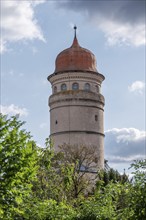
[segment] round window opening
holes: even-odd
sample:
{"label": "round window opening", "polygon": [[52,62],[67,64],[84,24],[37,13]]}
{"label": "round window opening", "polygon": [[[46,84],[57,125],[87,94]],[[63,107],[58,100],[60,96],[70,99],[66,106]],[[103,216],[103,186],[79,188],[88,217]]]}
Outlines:
{"label": "round window opening", "polygon": [[61,87],[61,91],[63,91],[67,90],[67,85],[66,84],[62,84]]}

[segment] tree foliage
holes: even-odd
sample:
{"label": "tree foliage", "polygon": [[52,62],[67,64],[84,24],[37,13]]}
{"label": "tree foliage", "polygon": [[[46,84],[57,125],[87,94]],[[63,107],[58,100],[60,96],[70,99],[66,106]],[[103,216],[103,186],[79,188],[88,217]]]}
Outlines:
{"label": "tree foliage", "polygon": [[97,164],[96,147],[94,146],[90,146],[90,148],[85,145],[73,145],[65,144],[61,146],[60,145],[59,150],[62,154],[62,157],[60,161],[66,171],[69,167],[71,171],[69,174],[67,178],[70,187],[70,191],[66,192],[71,194],[72,199],[73,198],[77,198],[81,195],[84,195],[91,191],[95,184],[95,181],[97,177]]}
{"label": "tree foliage", "polygon": [[[18,117],[13,117],[9,118],[0,114],[0,133],[1,137],[0,142],[0,219],[9,220],[27,220],[31,219],[38,220],[122,220],[146,220],[146,160],[136,161],[131,165],[134,170],[133,174],[134,176],[132,181],[129,181],[126,174],[121,175],[116,171],[112,169],[105,171],[100,171],[96,177],[96,183],[93,190],[91,186],[93,182],[93,176],[87,175],[89,170],[91,171],[96,163],[96,158],[94,154],[94,148],[88,149],[84,146],[74,148],[70,146],[65,145],[61,147],[59,152],[55,152],[49,140],[46,138],[46,146],[43,148],[38,147],[31,137],[30,133],[26,132],[22,127],[24,123],[19,121]],[[88,169],[83,168],[88,167]]]}
{"label": "tree foliage", "polygon": [[37,157],[36,146],[35,142],[31,140],[30,134],[24,130],[19,129],[24,123],[19,121],[17,117],[13,117],[9,119],[6,116],[0,115],[0,213],[3,219],[14,219],[15,213],[21,214],[21,209],[19,208],[23,202],[24,202],[31,190],[32,185],[31,181],[35,178],[37,169],[36,163],[37,161]]}

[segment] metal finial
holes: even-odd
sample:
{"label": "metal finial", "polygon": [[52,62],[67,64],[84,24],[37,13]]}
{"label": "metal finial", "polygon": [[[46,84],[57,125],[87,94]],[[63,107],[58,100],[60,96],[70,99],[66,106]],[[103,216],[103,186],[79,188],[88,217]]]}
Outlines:
{"label": "metal finial", "polygon": [[76,37],[76,32],[77,26],[75,24],[74,28],[75,32],[75,39]]}

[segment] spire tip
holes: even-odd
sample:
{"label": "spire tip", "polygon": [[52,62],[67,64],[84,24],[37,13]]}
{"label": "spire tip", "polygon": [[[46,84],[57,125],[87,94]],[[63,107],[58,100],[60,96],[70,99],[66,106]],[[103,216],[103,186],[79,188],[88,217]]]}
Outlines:
{"label": "spire tip", "polygon": [[78,26],[74,25],[75,35],[75,39],[76,37],[76,33],[77,27]]}
{"label": "spire tip", "polygon": [[76,32],[77,26],[75,24],[73,28],[74,28],[74,37],[73,42],[71,47],[80,47],[76,36]]}

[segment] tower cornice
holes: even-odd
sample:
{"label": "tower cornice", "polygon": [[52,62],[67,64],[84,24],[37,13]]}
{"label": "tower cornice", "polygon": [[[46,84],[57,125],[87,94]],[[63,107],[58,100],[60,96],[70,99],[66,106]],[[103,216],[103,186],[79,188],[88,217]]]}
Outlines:
{"label": "tower cornice", "polygon": [[[100,80],[101,82],[104,81],[105,77],[100,73],[91,71],[87,71],[81,70],[79,71],[75,70],[72,70],[68,71],[62,71],[55,73],[52,74],[47,77],[48,81],[53,82],[57,80],[59,80],[60,77],[56,77],[61,75],[61,79],[65,78],[63,79],[74,78],[80,78],[91,79],[95,79],[94,76],[99,77],[100,77]],[[63,74],[67,73],[69,74],[65,76],[62,76]],[[82,76],[80,76],[80,73],[85,73],[85,75],[82,74]],[[74,75],[72,74],[75,73]],[[88,73],[88,77],[87,75]],[[54,77],[54,81],[53,79]]]}
{"label": "tower cornice", "polygon": [[99,102],[101,104],[100,107],[101,108],[103,109],[104,103],[105,103],[104,96],[100,94],[97,94],[92,92],[88,92],[81,90],[76,91],[70,90],[66,91],[59,92],[50,96],[49,101],[50,108],[53,104],[57,103],[61,103],[60,104],[58,104],[62,106],[65,101],[66,103],[70,102],[70,105],[76,105],[76,103],[83,105],[82,103],[86,103],[86,105],[89,105],[89,103],[95,103],[97,108]]}

